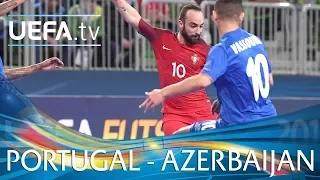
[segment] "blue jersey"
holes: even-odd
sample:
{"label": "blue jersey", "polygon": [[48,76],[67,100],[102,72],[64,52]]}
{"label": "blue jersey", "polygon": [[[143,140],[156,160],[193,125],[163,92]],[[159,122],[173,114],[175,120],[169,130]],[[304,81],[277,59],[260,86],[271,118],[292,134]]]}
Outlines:
{"label": "blue jersey", "polygon": [[7,81],[7,78],[4,71],[3,64],[1,56],[0,59],[0,90],[2,87],[1,86],[3,86],[3,83]]}
{"label": "blue jersey", "polygon": [[0,56],[0,74],[1,76],[5,76],[3,66],[2,58]]}
{"label": "blue jersey", "polygon": [[33,105],[32,102],[10,83],[5,74],[1,57],[0,58],[0,114],[12,117],[23,119],[27,119],[39,123],[43,123],[43,119],[41,118],[35,118],[36,116],[32,113],[37,113],[36,109]]}
{"label": "blue jersey", "polygon": [[272,71],[270,63],[262,41],[257,37],[240,28],[234,31],[226,33],[221,39],[220,43],[212,47],[208,55],[206,64],[201,72],[210,76],[214,82],[217,90],[217,94],[221,107],[219,115],[221,119],[217,124],[217,128],[261,119],[278,115],[269,97],[269,92],[270,88],[269,79],[269,75]]}

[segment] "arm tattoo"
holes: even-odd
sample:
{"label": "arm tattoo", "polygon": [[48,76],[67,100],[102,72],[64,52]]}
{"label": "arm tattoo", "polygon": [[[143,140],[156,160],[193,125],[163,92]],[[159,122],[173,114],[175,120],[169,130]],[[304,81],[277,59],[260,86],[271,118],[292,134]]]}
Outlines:
{"label": "arm tattoo", "polygon": [[14,1],[11,1],[4,4],[5,5],[0,5],[0,11],[4,11],[10,8],[14,7],[18,5],[18,3]]}
{"label": "arm tattoo", "polygon": [[8,80],[13,80],[21,78],[29,75],[37,71],[38,68],[37,65],[32,65],[32,66],[20,68],[13,69],[9,69],[5,70],[5,75],[7,76]]}
{"label": "arm tattoo", "polygon": [[125,7],[120,7],[125,13],[126,11]]}

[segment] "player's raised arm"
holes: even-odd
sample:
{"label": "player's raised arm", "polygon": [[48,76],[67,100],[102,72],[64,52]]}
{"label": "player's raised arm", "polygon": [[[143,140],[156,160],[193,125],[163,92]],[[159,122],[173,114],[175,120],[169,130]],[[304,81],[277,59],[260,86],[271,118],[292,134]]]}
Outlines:
{"label": "player's raised arm", "polygon": [[153,26],[152,26],[143,20],[139,13],[129,4],[125,1],[127,0],[113,0],[113,1],[115,5],[119,10],[125,21],[138,31],[141,34],[145,37],[151,42],[152,42],[157,39],[158,39],[158,34]]}
{"label": "player's raised arm", "polygon": [[2,3],[0,3],[0,16],[3,16],[10,12],[10,11],[16,7],[24,2],[26,0],[9,0],[7,1],[6,1]]}
{"label": "player's raised arm", "polygon": [[63,62],[59,59],[55,57],[52,57],[40,63],[25,67],[18,68],[12,69],[5,69],[4,71],[9,81],[21,78],[32,74],[39,71],[45,71],[57,69],[62,68],[60,67],[64,66]]}
{"label": "player's raised arm", "polygon": [[137,10],[134,9],[131,5],[126,2],[126,0],[112,0],[115,5],[119,10],[120,14],[121,14],[125,21],[138,31],[139,31],[139,23],[141,19],[141,17]]}

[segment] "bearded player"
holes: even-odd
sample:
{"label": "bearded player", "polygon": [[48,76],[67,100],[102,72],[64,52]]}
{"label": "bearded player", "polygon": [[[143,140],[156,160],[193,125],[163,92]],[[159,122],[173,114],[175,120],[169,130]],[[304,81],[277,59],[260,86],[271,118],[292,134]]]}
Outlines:
{"label": "bearded player", "polygon": [[[178,33],[174,33],[169,30],[157,28],[152,26],[145,21],[136,10],[127,3],[126,0],[113,0],[114,4],[119,10],[125,21],[138,31],[142,35],[149,40],[153,48],[158,68],[161,88],[181,81],[189,77],[199,74],[206,63],[206,57],[211,47],[205,43],[203,39],[200,38],[204,22],[204,17],[200,8],[194,5],[187,5],[182,8],[179,19],[179,26],[180,30]],[[216,114],[212,114],[210,99],[206,93],[205,89],[200,90],[192,93],[177,97],[166,99],[163,103],[162,111],[163,115],[163,129],[165,135],[170,135],[182,127],[184,127],[204,119],[213,120],[217,119]]]}
{"label": "bearded player", "polygon": [[216,88],[220,106],[219,120],[213,121],[205,120],[180,129],[176,133],[196,132],[209,129],[222,128],[277,116],[277,112],[269,97],[270,88],[273,84],[272,67],[267,54],[263,41],[255,35],[249,33],[240,27],[244,17],[244,8],[242,4],[242,0],[217,0],[212,15],[212,19],[218,29],[220,38],[220,42],[211,48],[207,58],[207,62],[201,73],[173,85],[168,86],[160,90],[155,90],[147,94],[147,98],[140,107],[144,107],[146,109],[153,108],[158,105],[166,98],[178,96],[195,91],[198,89],[207,87],[214,83]]}

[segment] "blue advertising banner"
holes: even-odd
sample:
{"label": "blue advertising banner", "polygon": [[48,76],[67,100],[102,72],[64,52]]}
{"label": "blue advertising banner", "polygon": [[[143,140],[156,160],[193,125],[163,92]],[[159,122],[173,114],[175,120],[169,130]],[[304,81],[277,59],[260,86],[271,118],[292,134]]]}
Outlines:
{"label": "blue advertising banner", "polygon": [[[162,123],[161,106],[157,107],[154,111],[149,111],[145,113],[137,107],[144,101],[144,97],[114,96],[78,96],[74,97],[70,96],[34,96],[31,99],[37,108],[52,118],[58,121],[66,126],[78,131],[98,138],[109,139],[124,140],[146,138],[159,136],[163,136],[162,127]],[[279,114],[283,114],[293,112],[316,104],[320,104],[320,100],[304,99],[274,99],[273,101]]]}
{"label": "blue advertising banner", "polygon": [[33,97],[32,100],[35,106],[50,117],[73,129],[86,134],[105,139],[115,139],[119,140],[130,139],[138,139],[159,136],[163,136],[160,107],[152,111],[145,113],[140,109],[138,107],[143,100],[142,98],[119,98],[97,97],[81,97],[77,98],[73,97]]}

